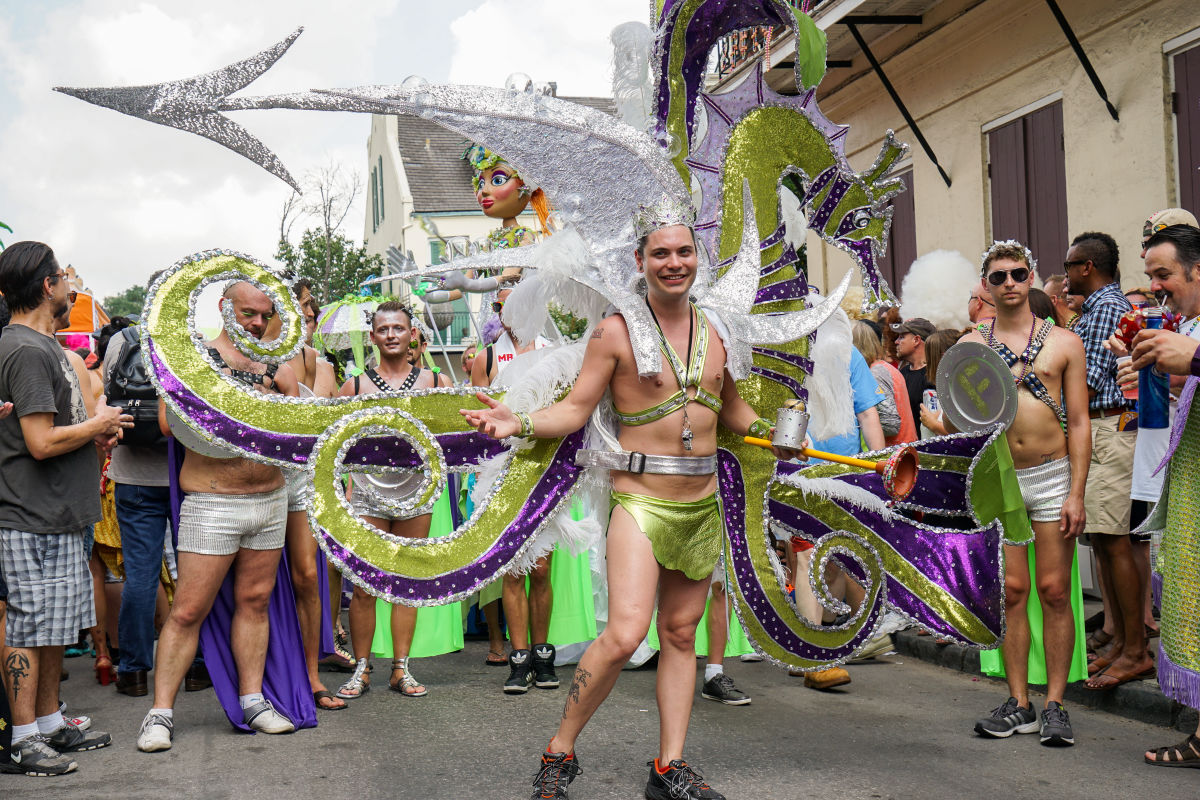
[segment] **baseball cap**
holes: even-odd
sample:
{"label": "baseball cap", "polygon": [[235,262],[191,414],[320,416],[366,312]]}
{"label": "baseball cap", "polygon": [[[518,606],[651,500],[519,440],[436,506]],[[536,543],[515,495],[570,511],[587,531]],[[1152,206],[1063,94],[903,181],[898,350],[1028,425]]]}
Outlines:
{"label": "baseball cap", "polygon": [[1200,228],[1200,224],[1192,213],[1184,209],[1178,208],[1170,208],[1158,212],[1153,215],[1143,224],[1143,241],[1147,240],[1154,234],[1168,227],[1175,225],[1186,225],[1196,228]]}
{"label": "baseball cap", "polygon": [[911,333],[925,340],[935,333],[937,329],[935,325],[926,319],[915,317],[900,323],[894,323],[890,326],[892,330],[898,334],[907,333]]}

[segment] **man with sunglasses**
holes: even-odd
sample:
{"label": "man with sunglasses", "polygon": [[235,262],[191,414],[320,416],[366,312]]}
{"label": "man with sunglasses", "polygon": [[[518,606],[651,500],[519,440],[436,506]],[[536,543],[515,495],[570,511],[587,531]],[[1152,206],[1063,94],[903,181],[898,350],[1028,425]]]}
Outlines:
{"label": "man with sunglasses", "polygon": [[1093,448],[1085,499],[1088,541],[1093,546],[1113,623],[1120,648],[1112,647],[1089,665],[1089,688],[1110,688],[1116,683],[1095,677],[1106,670],[1120,683],[1138,676],[1144,663],[1146,640],[1142,616],[1142,584],[1129,534],[1134,458],[1137,440],[1135,401],[1124,398],[1116,380],[1117,367],[1115,355],[1103,345],[1116,329],[1122,315],[1133,309],[1119,287],[1118,248],[1111,235],[1089,231],[1074,238],[1064,261],[1070,292],[1085,297],[1074,331],[1083,339],[1087,361],[1087,377]]}
{"label": "man with sunglasses", "polygon": [[[502,602],[512,648],[508,656],[510,673],[502,688],[505,694],[526,694],[531,686],[549,690],[558,688],[560,682],[554,670],[555,648],[548,643],[550,622],[553,606],[553,591],[550,578],[552,554],[539,559],[529,574],[508,574],[502,580]],[[473,359],[471,385],[487,386],[507,382],[500,377],[519,355],[547,347],[552,343],[540,335],[532,343],[520,344],[508,326],[504,325],[499,338]],[[503,288],[492,305],[493,311],[502,318],[503,305],[513,290]]]}
{"label": "man with sunglasses", "polygon": [[1005,545],[1006,634],[1002,650],[1010,698],[974,725],[977,734],[991,738],[1006,738],[1015,733],[1039,733],[1042,745],[1070,746],[1074,741],[1069,718],[1062,704],[1074,648],[1076,625],[1070,601],[1071,573],[1076,538],[1084,529],[1084,491],[1091,449],[1083,350],[1078,336],[1032,314],[1028,299],[1035,263],[1028,249],[1014,241],[995,242],[983,257],[983,276],[996,309],[995,319],[968,333],[962,340],[980,342],[999,352],[1012,369],[1018,392],[1017,415],[1006,433],[1019,484],[1034,531],[1036,586],[1042,607],[1047,693],[1040,721],[1028,697],[1027,679],[1031,634],[1027,608],[1031,584],[1026,546]]}

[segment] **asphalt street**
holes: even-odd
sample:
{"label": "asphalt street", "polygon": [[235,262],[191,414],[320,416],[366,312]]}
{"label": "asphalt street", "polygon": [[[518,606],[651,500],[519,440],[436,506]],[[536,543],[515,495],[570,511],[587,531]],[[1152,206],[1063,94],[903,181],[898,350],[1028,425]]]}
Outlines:
{"label": "asphalt street", "polygon": [[[1001,683],[894,656],[851,667],[853,683],[839,690],[817,693],[772,665],[732,662],[727,670],[754,699],[750,706],[729,707],[697,698],[686,756],[729,799],[785,800],[822,797],[863,799],[996,797],[1066,799],[1107,797],[1200,798],[1200,774],[1196,770],[1155,768],[1142,764],[1142,749],[1180,742],[1185,735],[1080,707],[1070,708],[1078,745],[1065,749],[1042,748],[1035,735],[983,741],[972,733],[973,721],[1007,696]],[[412,662],[415,674],[431,689],[427,698],[409,699],[386,690],[387,661],[376,660],[376,686],[344,712],[320,712],[320,727],[281,737],[239,734],[228,725],[211,691],[180,694],[173,750],[147,755],[136,751],[135,735],[151,698],[130,699],[96,683],[89,673],[90,659],[67,660],[73,675],[62,690],[73,712],[93,715],[96,727],[112,732],[113,746],[78,756],[79,772],[56,779],[0,775],[0,797],[141,798],[365,798],[452,800],[459,798],[527,799],[536,763],[560,715],[569,668],[560,668],[565,688],[513,697],[499,691],[507,671],[483,665],[486,643],[470,642],[462,653]],[[571,800],[640,799],[658,735],[653,670],[626,672],[577,745],[584,772],[571,787]],[[323,672],[334,690],[340,676]]]}

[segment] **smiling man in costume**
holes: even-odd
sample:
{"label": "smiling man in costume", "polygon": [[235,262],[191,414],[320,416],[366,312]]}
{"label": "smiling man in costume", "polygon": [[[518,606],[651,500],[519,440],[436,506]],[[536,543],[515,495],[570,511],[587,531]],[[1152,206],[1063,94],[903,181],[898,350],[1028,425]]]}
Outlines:
{"label": "smiling man in costume", "polygon": [[695,630],[704,610],[711,575],[722,547],[722,518],[716,495],[716,437],[718,421],[739,434],[768,435],[770,428],[739,395],[725,365],[725,347],[709,321],[688,297],[699,267],[693,230],[694,211],[669,204],[640,209],[635,221],[638,244],[635,256],[659,339],[663,367],[656,377],[640,379],[625,318],[617,314],[602,321],[592,332],[579,376],[566,399],[532,414],[516,413],[483,393],[476,396],[490,408],[461,412],[474,427],[491,436],[561,437],[581,428],[609,389],[620,425],[619,441],[624,451],[581,451],[576,463],[612,469],[612,509],[609,521],[607,550],[610,604],[608,625],[582,657],[570,684],[561,723],[542,758],[532,798],[567,798],[566,786],[582,771],[574,750],[577,737],[613,687],[622,667],[647,633],[658,597],[660,750],[650,767],[645,797],[723,800],[682,757],[695,689]]}

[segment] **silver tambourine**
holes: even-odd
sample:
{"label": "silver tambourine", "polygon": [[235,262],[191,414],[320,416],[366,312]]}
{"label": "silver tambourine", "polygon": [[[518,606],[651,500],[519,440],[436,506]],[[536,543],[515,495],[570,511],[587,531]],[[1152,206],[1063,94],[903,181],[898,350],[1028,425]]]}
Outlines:
{"label": "silver tambourine", "polygon": [[938,366],[936,383],[939,402],[949,422],[959,431],[970,432],[983,430],[998,424],[1006,428],[1014,421],[1017,411],[1017,388],[1011,371],[1001,356],[989,347],[979,342],[961,342],[948,349]]}

